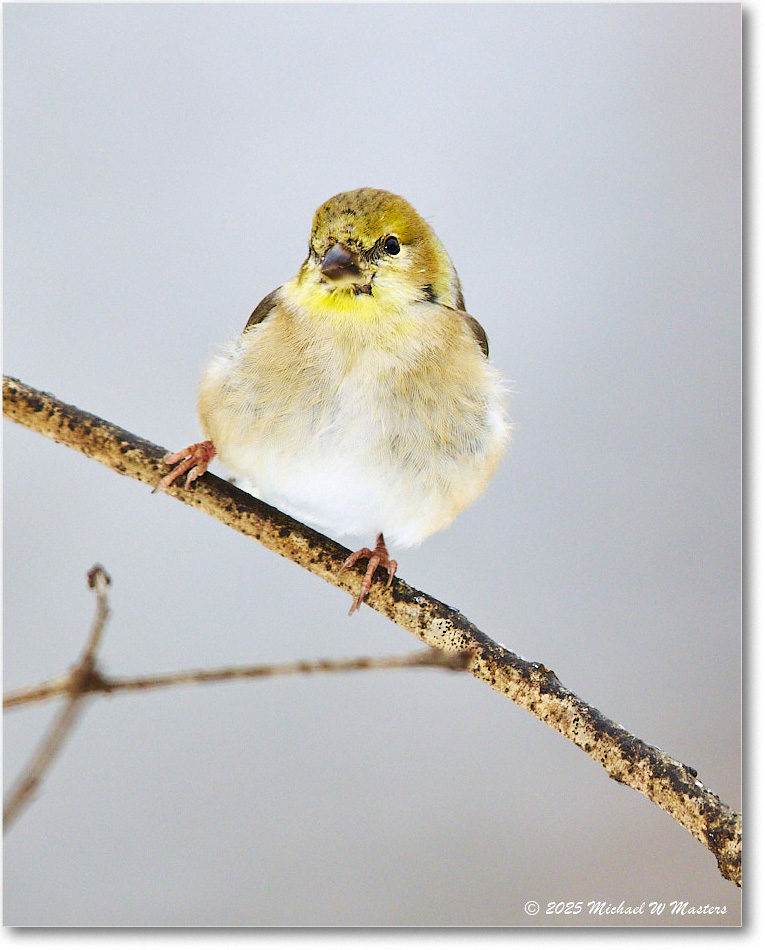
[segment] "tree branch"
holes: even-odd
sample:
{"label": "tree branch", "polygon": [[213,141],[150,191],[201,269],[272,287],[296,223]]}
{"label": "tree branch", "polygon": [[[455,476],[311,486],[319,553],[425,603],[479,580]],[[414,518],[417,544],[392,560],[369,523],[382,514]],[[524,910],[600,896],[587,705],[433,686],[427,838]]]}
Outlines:
{"label": "tree branch", "polygon": [[[723,876],[741,886],[741,817],[699,781],[694,770],[632,735],[564,687],[553,672],[540,663],[529,662],[488,637],[459,612],[396,578],[390,588],[375,583],[368,597],[368,605],[433,647],[448,652],[471,651],[468,671],[562,734],[603,766],[610,777],[642,793],[681,824],[713,853]],[[359,585],[358,570],[337,574],[349,552],[345,548],[207,472],[190,490],[174,484],[167,493],[219,520],[349,593]],[[161,460],[166,450],[10,377],[4,377],[4,413],[15,421],[83,453],[109,467],[153,487],[164,472]]]}
{"label": "tree branch", "polygon": [[[84,686],[83,693],[110,693],[148,690],[182,685],[215,683],[233,680],[262,678],[278,676],[429,667],[457,671],[466,669],[470,658],[470,653],[454,654],[428,648],[405,655],[384,656],[366,656],[338,659],[325,659],[227,667],[212,669],[197,669],[130,677],[108,676],[95,669]],[[3,698],[3,709],[10,709],[50,699],[69,691],[72,672],[35,685],[7,692]]]}
{"label": "tree branch", "polygon": [[67,699],[26,769],[20,777],[6,799],[3,810],[3,830],[7,830],[40,786],[45,775],[75,724],[81,710],[82,699],[90,689],[89,683],[96,669],[96,652],[102,636],[109,611],[106,593],[110,580],[103,568],[96,564],[88,574],[89,586],[96,591],[97,605],[95,618],[86,644],[79,661],[66,679],[65,690]]}
{"label": "tree branch", "polygon": [[100,565],[95,565],[88,573],[88,585],[96,590],[97,602],[96,615],[80,659],[70,671],[47,681],[7,693],[3,698],[3,708],[15,708],[63,695],[68,699],[4,804],[3,828],[6,832],[40,787],[44,777],[74,726],[81,710],[81,702],[86,694],[137,691],[176,686],[299,674],[430,667],[457,671],[466,669],[471,653],[448,653],[431,648],[404,655],[381,657],[359,657],[336,660],[303,661],[183,671],[134,677],[110,677],[101,673],[96,661],[96,652],[102,638],[109,612],[106,590],[111,582],[109,576]]}

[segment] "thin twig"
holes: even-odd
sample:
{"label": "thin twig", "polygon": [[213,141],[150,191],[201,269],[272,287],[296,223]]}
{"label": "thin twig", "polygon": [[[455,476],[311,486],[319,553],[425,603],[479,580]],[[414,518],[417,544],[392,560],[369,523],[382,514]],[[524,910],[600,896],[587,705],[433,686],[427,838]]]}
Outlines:
{"label": "thin twig", "polygon": [[111,580],[102,567],[96,564],[88,573],[88,585],[96,590],[97,601],[96,614],[86,643],[78,663],[67,673],[41,683],[13,691],[3,697],[3,708],[13,708],[66,694],[67,699],[24,772],[17,781],[4,806],[4,832],[8,829],[39,788],[43,778],[76,723],[85,694],[137,691],[184,685],[299,674],[428,667],[464,671],[470,658],[470,653],[452,654],[431,648],[406,655],[293,662],[232,667],[209,670],[191,670],[137,677],[107,677],[97,669],[96,652],[102,638],[109,612],[106,590]]}
{"label": "thin twig", "polygon": [[26,769],[22,773],[6,799],[3,811],[3,827],[5,832],[17,818],[39,788],[44,777],[73,727],[81,711],[82,701],[89,689],[88,684],[95,670],[96,653],[109,613],[106,592],[110,579],[101,566],[95,565],[88,574],[88,585],[95,590],[97,600],[96,613],[86,645],[77,664],[66,679],[65,691],[67,697],[65,703],[38,747]]}
{"label": "thin twig", "polygon": [[[91,693],[109,693],[147,690],[181,685],[214,683],[233,680],[320,673],[336,673],[365,670],[384,670],[431,667],[457,671],[466,669],[470,657],[470,653],[456,654],[430,649],[409,654],[380,657],[369,656],[340,659],[325,659],[268,664],[189,670],[133,677],[114,677],[95,672],[88,681],[84,691]],[[8,709],[49,699],[67,691],[69,676],[64,675],[36,685],[9,692],[3,697],[3,708]]]}
{"label": "thin twig", "polygon": [[68,672],[42,682],[29,686],[5,692],[3,696],[3,709],[18,708],[31,703],[39,702],[56,697],[67,691],[72,674]]}
{"label": "thin twig", "polygon": [[[391,587],[375,583],[368,597],[368,605],[436,649],[452,652],[473,651],[468,671],[568,738],[604,767],[609,776],[643,794],[678,821],[713,853],[723,877],[741,885],[741,817],[697,779],[696,771],[637,738],[564,687],[553,671],[539,663],[529,662],[488,637],[459,612],[396,578]],[[205,512],[347,592],[358,588],[358,570],[338,573],[349,552],[341,546],[207,472],[190,490],[175,484],[167,493]],[[153,486],[165,472],[161,462],[166,450],[10,377],[4,377],[4,413],[10,418],[50,438],[86,454],[118,472]]]}

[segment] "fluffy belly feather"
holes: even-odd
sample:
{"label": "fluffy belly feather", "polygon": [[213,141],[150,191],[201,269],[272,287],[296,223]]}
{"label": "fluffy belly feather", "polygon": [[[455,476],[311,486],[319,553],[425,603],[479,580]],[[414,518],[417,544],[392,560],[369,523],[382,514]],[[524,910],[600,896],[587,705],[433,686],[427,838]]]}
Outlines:
{"label": "fluffy belly feather", "polygon": [[253,494],[299,520],[335,536],[358,536],[369,540],[381,532],[394,547],[413,547],[448,524],[481,494],[499,462],[507,437],[500,383],[488,363],[476,361],[479,385],[464,386],[457,399],[445,401],[441,388],[392,371],[390,367],[359,362],[349,370],[326,361],[322,374],[303,372],[296,364],[292,383],[271,392],[237,348],[211,362],[200,389],[200,418],[207,437],[215,444],[222,464],[246,483]]}

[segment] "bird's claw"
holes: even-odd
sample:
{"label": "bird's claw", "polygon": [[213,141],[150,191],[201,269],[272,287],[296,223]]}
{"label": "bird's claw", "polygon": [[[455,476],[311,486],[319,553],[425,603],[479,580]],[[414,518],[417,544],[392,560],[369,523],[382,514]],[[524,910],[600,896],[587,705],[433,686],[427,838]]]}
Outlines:
{"label": "bird's claw", "polygon": [[359,591],[355,598],[349,611],[349,616],[359,609],[371,589],[375,572],[378,567],[382,567],[387,571],[388,575],[386,586],[390,587],[398,567],[397,562],[390,558],[382,534],[379,534],[374,550],[364,547],[350,555],[342,565],[338,575],[355,565],[358,560],[368,559],[368,566]]}
{"label": "bird's claw", "polygon": [[180,477],[186,473],[185,488],[189,488],[194,481],[207,471],[208,466],[217,453],[211,440],[193,444],[175,453],[167,453],[162,460],[164,464],[174,466],[170,472],[160,479],[152,493],[166,490]]}

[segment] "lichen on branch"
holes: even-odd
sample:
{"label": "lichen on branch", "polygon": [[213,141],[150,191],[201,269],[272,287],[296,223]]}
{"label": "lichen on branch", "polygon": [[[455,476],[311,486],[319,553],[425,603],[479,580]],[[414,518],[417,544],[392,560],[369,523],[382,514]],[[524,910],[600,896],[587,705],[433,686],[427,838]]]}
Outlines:
{"label": "lichen on branch", "polygon": [[[681,824],[713,853],[723,877],[741,886],[741,817],[700,781],[694,770],[641,740],[566,689],[551,670],[541,664],[528,661],[488,637],[458,611],[396,578],[391,587],[374,584],[366,603],[432,647],[448,652],[470,652],[469,672],[562,734],[604,767],[609,777],[642,793]],[[338,572],[349,553],[345,548],[208,472],[189,489],[174,484],[167,493],[215,518],[350,594],[358,588],[358,571]],[[122,474],[154,486],[165,471],[161,461],[167,450],[8,376],[4,378],[4,412],[10,419],[83,453]]]}

